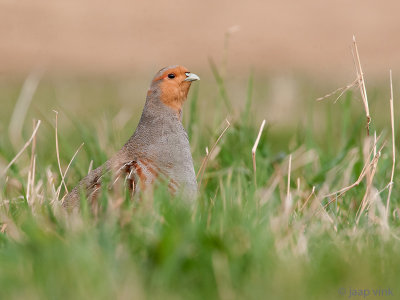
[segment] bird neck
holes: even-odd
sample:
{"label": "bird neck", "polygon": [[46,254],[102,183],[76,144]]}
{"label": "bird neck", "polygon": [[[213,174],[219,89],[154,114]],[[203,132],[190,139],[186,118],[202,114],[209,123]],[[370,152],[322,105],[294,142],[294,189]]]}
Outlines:
{"label": "bird neck", "polygon": [[184,91],[174,92],[164,89],[161,93],[159,89],[150,89],[148,92],[145,107],[149,108],[145,110],[147,114],[148,113],[154,114],[154,117],[173,114],[181,123],[182,119],[182,115],[183,103],[185,102],[187,95]]}

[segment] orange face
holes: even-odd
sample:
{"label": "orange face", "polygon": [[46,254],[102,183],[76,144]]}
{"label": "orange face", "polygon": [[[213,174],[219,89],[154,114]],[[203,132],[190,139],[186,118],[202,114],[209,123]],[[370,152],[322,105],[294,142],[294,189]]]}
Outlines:
{"label": "orange face", "polygon": [[188,92],[192,81],[198,80],[200,79],[197,75],[190,72],[183,66],[171,66],[173,67],[168,67],[161,70],[159,72],[153,80],[152,86],[156,85],[161,91],[160,96],[162,102],[166,105],[172,108],[179,113],[180,113],[183,104],[187,97]]}

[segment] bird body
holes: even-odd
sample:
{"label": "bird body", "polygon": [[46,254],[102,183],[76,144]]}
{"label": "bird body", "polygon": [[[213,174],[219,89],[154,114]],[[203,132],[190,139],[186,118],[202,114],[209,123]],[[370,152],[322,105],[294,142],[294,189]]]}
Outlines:
{"label": "bird body", "polygon": [[199,77],[181,66],[172,66],[160,70],[154,78],[147,94],[145,105],[138,125],[134,133],[122,148],[102,166],[90,172],[64,199],[63,206],[70,210],[79,207],[82,192],[86,193],[87,199],[94,201],[101,186],[101,179],[104,173],[110,171],[116,179],[122,175],[131,181],[131,187],[134,192],[147,189],[158,179],[168,181],[168,186],[173,193],[180,191],[186,198],[193,198],[197,192],[197,185],[188,137],[181,120],[182,106],[186,99],[192,81],[199,80]]}

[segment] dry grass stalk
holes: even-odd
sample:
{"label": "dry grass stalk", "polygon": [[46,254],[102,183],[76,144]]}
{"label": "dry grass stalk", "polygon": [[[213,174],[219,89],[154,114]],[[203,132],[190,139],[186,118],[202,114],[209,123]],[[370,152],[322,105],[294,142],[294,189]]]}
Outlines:
{"label": "dry grass stalk", "polygon": [[38,70],[31,73],[26,79],[22,87],[21,92],[17,100],[14,110],[12,114],[11,119],[9,126],[9,135],[11,143],[15,146],[22,144],[22,138],[21,134],[24,123],[25,118],[27,114],[29,107],[39,83],[43,73],[43,70]]}
{"label": "dry grass stalk", "polygon": [[[36,147],[36,136],[35,136],[32,142],[31,154],[30,169],[29,167],[28,178],[27,187],[26,198],[29,204],[33,202],[31,198],[31,192],[33,191],[34,187],[35,178],[36,162],[36,157],[35,153]],[[35,128],[36,124],[36,120],[33,123],[33,128]]]}
{"label": "dry grass stalk", "polygon": [[[53,110],[53,113],[54,111],[56,115],[55,120],[55,133],[56,149],[56,153],[58,166],[61,177],[61,185],[64,185],[65,191],[68,192],[68,191],[67,187],[65,183],[63,174],[60,161],[59,149],[58,136],[58,111]],[[57,193],[59,197],[60,190],[57,190]]]}
{"label": "dry grass stalk", "polygon": [[[362,170],[358,178],[354,183],[349,186],[343,188],[333,193],[328,194],[323,196],[322,198],[329,198],[333,196],[337,196],[335,197],[338,198],[344,194],[349,190],[359,185],[366,175],[371,173],[373,166],[377,164],[381,154],[381,151],[385,145],[384,143],[374,157],[364,165]],[[330,201],[324,206],[324,208],[328,206],[337,199],[334,199]],[[372,155],[374,150],[371,150],[368,157]],[[379,140],[380,136],[376,139]]]}
{"label": "dry grass stalk", "polygon": [[356,218],[356,224],[358,224],[361,216],[362,214],[370,204],[370,191],[372,190],[373,184],[373,179],[376,172],[378,162],[381,155],[381,151],[383,147],[383,146],[380,148],[378,152],[376,152],[376,141],[374,147],[374,158],[373,158],[371,166],[366,174],[367,180],[366,186],[366,190],[361,203],[357,211]]}
{"label": "dry grass stalk", "polygon": [[34,130],[30,138],[25,144],[22,148],[17,154],[10,162],[3,171],[2,174],[4,177],[8,170],[22,154],[26,149],[32,142],[36,135],[38,130],[41,123],[41,119],[40,121],[39,119]]}
{"label": "dry grass stalk", "polygon": [[[36,156],[37,155],[33,154],[32,159],[32,163],[30,167],[30,170],[28,174],[28,178],[27,187],[28,185],[26,196],[28,204],[30,204],[30,205],[34,203],[34,193],[33,193],[35,186],[34,184],[35,182],[36,161]],[[29,187],[29,192],[28,190]]]}
{"label": "dry grass stalk", "polygon": [[297,177],[296,183],[297,189],[297,193],[300,194],[301,185],[301,181],[300,177]]}
{"label": "dry grass stalk", "polygon": [[368,100],[367,95],[364,76],[361,65],[358,49],[355,37],[353,34],[353,47],[352,52],[356,70],[358,82],[358,84],[362,98],[366,115],[367,123],[367,134],[369,137],[369,128],[371,120],[371,118],[369,112]]}
{"label": "dry grass stalk", "polygon": [[289,155],[288,171],[287,184],[287,190],[285,203],[285,207],[284,209],[286,214],[288,214],[290,209],[292,205],[292,199],[290,191],[291,170],[292,160],[292,155]]}
{"label": "dry grass stalk", "polygon": [[[215,204],[215,200],[219,191],[219,186],[218,186],[214,195],[214,197],[209,200],[211,200],[210,203],[208,210],[207,223],[207,229],[209,229],[211,223],[212,213],[212,209],[213,209]],[[196,208],[197,210],[197,205]],[[193,216],[194,218],[194,215]]]}
{"label": "dry grass stalk", "polygon": [[315,191],[315,187],[314,185],[310,194],[307,198],[306,200],[300,209],[300,213],[302,211],[313,195],[314,195]]}
{"label": "dry grass stalk", "polygon": [[64,183],[65,189],[65,196],[68,192],[68,191],[65,184],[65,178],[70,167],[72,163],[76,156],[84,145],[84,143],[82,143],[78,148],[71,159],[64,173],[61,172],[62,181],[58,188],[57,189],[57,197],[58,199],[61,191],[61,188]]}
{"label": "dry grass stalk", "polygon": [[327,220],[332,224],[335,231],[336,233],[337,231],[337,227],[334,221],[331,216],[330,216],[326,210],[326,206],[322,206],[322,204],[320,204],[321,208],[320,206],[322,213],[323,211],[323,215],[326,219]]}
{"label": "dry grass stalk", "polygon": [[[334,193],[328,194],[322,198],[336,196],[332,199],[323,207],[324,209],[349,190],[360,184],[362,180],[366,177],[367,187],[364,196],[357,213],[357,224],[362,213],[370,204],[369,197],[373,182],[373,180],[376,170],[378,161],[380,157],[383,145],[377,153],[376,147],[377,143],[376,132],[374,138],[374,142],[371,153],[369,153],[367,162],[364,166],[356,182]],[[326,98],[340,91],[343,91],[336,100],[348,89],[356,85],[360,88],[360,92],[364,106],[367,122],[366,128],[368,137],[370,134],[370,127],[371,119],[369,111],[368,99],[366,89],[365,81],[355,36],[353,35],[352,53],[356,71],[357,79],[353,83],[326,96],[318,99],[321,100]],[[373,158],[370,160],[371,155],[373,152]]]}
{"label": "dry grass stalk", "polygon": [[260,139],[261,135],[265,125],[265,120],[264,118],[260,127],[256,140],[252,149],[252,155],[253,167],[254,175],[255,185],[256,183],[256,152]]}
{"label": "dry grass stalk", "polygon": [[370,135],[369,131],[369,127],[371,122],[371,117],[370,117],[368,101],[366,89],[364,76],[361,64],[358,50],[355,38],[353,34],[353,42],[352,53],[356,70],[357,78],[351,83],[344,87],[339,88],[332,92],[315,100],[317,101],[321,101],[334,95],[340,92],[339,96],[334,100],[335,104],[339,100],[344,93],[350,89],[357,86],[359,87],[366,115],[367,121],[367,135]]}
{"label": "dry grass stalk", "polygon": [[74,154],[67,167],[64,173],[62,170],[61,165],[59,152],[58,131],[58,111],[52,110],[54,111],[56,115],[55,120],[55,131],[56,151],[57,161],[60,174],[61,178],[61,182],[59,186],[56,191],[57,195],[57,199],[59,199],[59,194],[60,196],[62,186],[64,186],[65,191],[65,195],[68,194],[68,189],[65,182],[65,178],[68,171],[73,161],[80,150],[83,147],[84,143],[81,144],[78,148]]}
{"label": "dry grass stalk", "polygon": [[[372,165],[369,171],[370,172],[367,172],[365,176],[366,180],[366,189],[362,200],[356,214],[357,217],[356,222],[358,224],[360,213],[361,211],[361,213],[369,206],[371,202],[370,195],[372,188],[373,180],[376,170],[376,165]],[[366,154],[364,155],[368,158],[364,159],[367,161],[369,159],[370,155],[371,154],[368,154],[370,147],[370,139],[367,138],[365,141],[364,150]],[[373,157],[376,157],[377,153],[377,143],[376,130],[374,133],[374,140],[372,145]]]}
{"label": "dry grass stalk", "polygon": [[49,166],[48,168],[47,166],[46,171],[46,175],[48,187],[51,192],[51,203],[53,203],[56,199],[58,200],[57,192],[55,186],[55,182],[54,175]]}
{"label": "dry grass stalk", "polygon": [[356,80],[344,87],[341,87],[332,92],[327,94],[324,96],[317,98],[316,101],[321,101],[326,99],[340,92],[339,96],[335,99],[334,103],[336,103],[342,96],[345,92],[358,85],[359,82],[357,78]]}
{"label": "dry grass stalk", "polygon": [[227,125],[218,138],[214,144],[209,152],[207,151],[205,158],[204,158],[196,177],[196,180],[200,175],[200,179],[198,183],[199,187],[201,186],[202,181],[204,173],[205,170],[210,157],[215,149],[218,143],[229,128],[231,126],[230,122],[226,119],[225,122],[226,120]]}
{"label": "dry grass stalk", "polygon": [[91,160],[89,164],[88,170],[88,174],[92,171],[93,167],[93,160]]}
{"label": "dry grass stalk", "polygon": [[391,178],[389,183],[389,187],[386,204],[386,221],[388,217],[390,200],[391,195],[394,182],[394,175],[396,158],[395,153],[395,139],[394,120],[394,116],[393,95],[393,91],[392,76],[392,72],[390,69],[390,89],[391,93],[390,102],[391,122],[392,143],[392,163]]}

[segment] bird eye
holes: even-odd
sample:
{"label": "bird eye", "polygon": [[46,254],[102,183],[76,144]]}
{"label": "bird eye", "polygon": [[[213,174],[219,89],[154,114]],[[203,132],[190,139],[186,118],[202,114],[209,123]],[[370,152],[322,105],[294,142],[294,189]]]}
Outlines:
{"label": "bird eye", "polygon": [[168,73],[168,78],[172,79],[175,78],[175,74],[171,73],[169,75]]}

